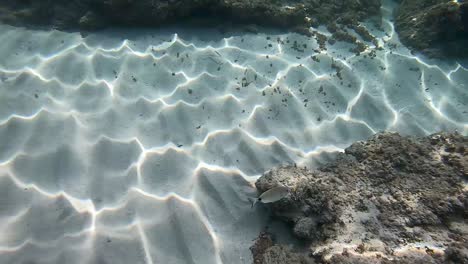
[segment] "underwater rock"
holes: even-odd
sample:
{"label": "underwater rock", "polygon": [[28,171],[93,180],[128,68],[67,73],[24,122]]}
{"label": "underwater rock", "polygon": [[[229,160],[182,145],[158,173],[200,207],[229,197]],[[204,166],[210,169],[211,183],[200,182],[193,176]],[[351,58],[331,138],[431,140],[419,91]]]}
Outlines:
{"label": "underwater rock", "polygon": [[282,264],[286,263],[291,264],[312,264],[316,262],[307,256],[303,254],[299,253],[293,251],[290,247],[282,245],[278,245],[274,243],[273,238],[271,234],[266,232],[262,232],[256,240],[254,244],[250,249],[253,255],[253,261],[255,264],[259,263],[266,264]]}
{"label": "underwater rock", "polygon": [[356,142],[339,155],[336,160],[314,171],[295,166],[286,166],[270,170],[257,180],[256,187],[261,192],[280,185],[290,187],[290,195],[275,203],[268,204],[274,216],[289,223],[295,236],[310,244],[310,252],[303,252],[304,256],[311,254],[317,261],[331,263],[468,263],[468,189],[466,183],[468,176],[468,137],[455,133],[440,133],[421,138],[405,137],[395,133],[381,133],[364,142]]}
{"label": "underwater rock", "polygon": [[80,18],[79,23],[79,27],[83,29],[92,30],[96,30],[104,27],[105,23],[100,16],[96,15],[93,11],[88,11],[84,16]]}
{"label": "underwater rock", "polygon": [[414,50],[432,57],[468,57],[468,23],[468,1],[440,0],[404,0],[396,11],[395,16],[396,16],[395,27],[403,44]]}
{"label": "underwater rock", "polygon": [[301,0],[297,1],[271,0],[171,0],[141,0],[137,1],[127,0],[78,0],[68,1],[56,0],[40,1],[24,0],[18,1],[0,0],[0,21],[15,25],[44,25],[64,29],[80,28],[85,29],[96,29],[106,26],[158,26],[169,23],[175,23],[193,19],[201,19],[243,24],[251,24],[289,28],[301,33],[312,24],[339,22],[343,24],[352,23],[380,14],[381,0],[332,0]]}

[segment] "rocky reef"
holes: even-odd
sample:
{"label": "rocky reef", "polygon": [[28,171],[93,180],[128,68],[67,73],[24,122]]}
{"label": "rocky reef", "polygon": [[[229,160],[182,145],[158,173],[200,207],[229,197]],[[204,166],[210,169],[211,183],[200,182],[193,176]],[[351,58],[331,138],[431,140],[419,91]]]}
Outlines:
{"label": "rocky reef", "polygon": [[156,26],[193,19],[218,19],[235,23],[294,28],[301,30],[318,23],[349,22],[358,21],[380,13],[380,0],[301,0],[295,1],[273,0],[138,0],[73,0],[69,1],[55,0],[40,1],[26,0],[13,1],[9,0],[0,0],[0,21],[16,25],[49,25],[62,29],[78,28],[85,29],[96,29],[114,25],[127,26]]}
{"label": "rocky reef", "polygon": [[[269,26],[286,29],[311,36],[317,34],[309,31],[310,26],[326,25],[332,35],[330,40],[323,35],[315,37],[324,43],[329,40],[330,45],[337,41],[345,41],[356,45],[355,50],[359,55],[367,46],[353,34],[349,34],[348,30],[356,32],[364,42],[373,42],[373,36],[358,22],[380,15],[381,0],[297,0],[293,1],[281,0],[118,0],[73,0],[69,1],[55,0],[40,1],[26,0],[0,0],[0,22],[13,25],[30,26],[50,26],[54,28],[66,30],[94,30],[114,26],[135,26],[156,27],[168,24],[190,22],[185,25],[198,25],[228,29],[234,25],[242,25],[249,31],[257,31],[256,26]],[[411,49],[434,57],[468,57],[468,1],[458,0],[397,0],[399,6],[395,13],[395,27],[403,43]]]}
{"label": "rocky reef", "polygon": [[331,163],[313,171],[296,166],[289,166],[273,169],[265,173],[256,183],[258,190],[262,192],[279,185],[289,186],[290,190],[288,196],[270,206],[273,216],[290,223],[293,234],[308,244],[308,252],[296,252],[286,245],[275,244],[271,236],[266,233],[261,234],[251,249],[253,253],[255,263],[280,263],[286,256],[292,260],[286,263],[468,263],[468,186],[468,137],[455,133],[440,133],[421,138],[407,137],[392,133],[381,133],[364,142],[357,142],[350,146]]}
{"label": "rocky reef", "polygon": [[435,57],[468,57],[468,1],[446,0],[403,0],[395,13],[396,19],[395,27],[403,44],[414,50],[419,51],[427,55]]}

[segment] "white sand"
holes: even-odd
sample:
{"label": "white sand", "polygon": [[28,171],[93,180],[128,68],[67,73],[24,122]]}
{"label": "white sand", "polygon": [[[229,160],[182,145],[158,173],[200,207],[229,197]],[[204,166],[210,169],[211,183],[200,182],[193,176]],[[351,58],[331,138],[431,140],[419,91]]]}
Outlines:
{"label": "white sand", "polygon": [[[266,224],[266,211],[260,207],[252,211],[248,199],[256,193],[251,183],[266,169],[286,163],[315,166],[329,159],[329,152],[338,151],[381,130],[389,130],[414,135],[423,135],[442,130],[457,130],[468,134],[468,70],[454,62],[428,61],[416,57],[400,44],[388,18],[383,25],[385,32],[372,31],[386,47],[373,59],[352,55],[347,44],[337,43],[319,56],[320,63],[310,59],[318,43],[296,34],[267,34],[245,34],[226,38],[209,31],[178,31],[179,35],[164,31],[102,32],[82,38],[78,33],[36,31],[0,25],[0,263],[187,263],[252,263],[248,247]],[[330,65],[333,58],[342,68],[343,80],[338,79]],[[303,53],[291,48],[295,40],[308,46]],[[388,44],[398,44],[397,50],[389,51]],[[387,18],[393,7],[384,6]],[[277,44],[278,37],[290,43]],[[241,87],[243,77],[248,86]],[[273,91],[278,86],[282,94]]]}

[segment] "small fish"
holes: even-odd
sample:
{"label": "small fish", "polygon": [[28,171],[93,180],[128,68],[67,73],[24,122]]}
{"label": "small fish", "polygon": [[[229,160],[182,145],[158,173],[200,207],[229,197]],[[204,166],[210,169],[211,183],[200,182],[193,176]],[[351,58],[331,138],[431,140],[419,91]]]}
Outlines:
{"label": "small fish", "polygon": [[288,188],[284,186],[279,186],[268,190],[262,193],[257,199],[252,201],[252,203],[251,207],[253,208],[257,202],[268,203],[270,203],[275,202],[285,197],[289,192],[289,188]]}

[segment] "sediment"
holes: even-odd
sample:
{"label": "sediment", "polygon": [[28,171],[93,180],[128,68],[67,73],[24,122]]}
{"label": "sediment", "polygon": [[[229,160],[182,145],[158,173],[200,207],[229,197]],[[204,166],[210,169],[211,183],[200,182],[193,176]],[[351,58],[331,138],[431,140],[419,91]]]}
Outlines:
{"label": "sediment", "polygon": [[262,243],[271,246],[255,247],[268,235],[262,234],[252,249],[256,263],[278,263],[272,256],[282,257],[293,254],[298,261],[289,263],[468,263],[468,186],[468,137],[455,133],[440,133],[421,138],[405,137],[395,133],[381,133],[364,142],[356,142],[349,147],[332,163],[313,171],[296,166],[289,166],[272,169],[259,178],[256,185],[260,193],[278,185],[288,186],[291,191],[287,197],[269,206],[273,215],[291,225],[291,230],[296,237],[307,242],[309,251],[299,253],[286,246],[273,243]]}

